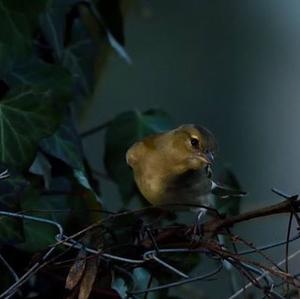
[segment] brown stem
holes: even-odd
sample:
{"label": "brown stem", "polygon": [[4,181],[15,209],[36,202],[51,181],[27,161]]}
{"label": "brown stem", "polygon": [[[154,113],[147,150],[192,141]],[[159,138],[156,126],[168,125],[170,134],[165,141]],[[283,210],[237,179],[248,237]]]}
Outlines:
{"label": "brown stem", "polygon": [[[233,226],[238,223],[261,217],[271,216],[272,215],[284,213],[289,213],[292,211],[295,213],[299,211],[300,207],[300,200],[296,199],[292,200],[288,199],[280,203],[269,206],[244,213],[236,216],[232,216],[227,218],[214,218],[205,223],[202,231],[205,237],[211,238],[217,234],[223,233],[227,229]],[[156,237],[156,241],[157,241],[160,247],[169,246],[172,244],[175,248],[178,243],[185,243],[189,247],[191,228],[184,226],[174,229],[170,229],[166,228],[161,230]],[[150,239],[145,239],[142,245],[146,248],[152,248],[153,245]]]}
{"label": "brown stem", "polygon": [[204,232],[214,235],[222,229],[230,227],[238,223],[256,218],[268,216],[283,213],[290,213],[294,208],[297,212],[299,210],[300,202],[299,200],[292,201],[288,199],[283,202],[266,207],[247,212],[236,216],[234,216],[219,220],[213,219],[207,222],[204,226]]}

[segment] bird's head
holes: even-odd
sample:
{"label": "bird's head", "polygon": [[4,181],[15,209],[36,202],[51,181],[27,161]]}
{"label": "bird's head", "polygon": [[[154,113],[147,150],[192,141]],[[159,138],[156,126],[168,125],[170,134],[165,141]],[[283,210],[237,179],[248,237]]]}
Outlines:
{"label": "bird's head", "polygon": [[211,132],[204,127],[191,124],[186,124],[170,131],[150,136],[134,144],[127,152],[126,158],[129,165],[133,168],[142,166],[144,163],[156,165],[156,171],[167,171],[174,172],[174,175],[182,173],[186,171],[203,169],[212,164],[214,160],[214,155],[217,148],[216,140]]}
{"label": "bird's head", "polygon": [[217,144],[215,139],[212,133],[204,127],[197,125],[190,124],[186,124],[179,127],[169,132],[169,137],[172,144],[173,154],[176,158],[175,160],[180,163],[188,170],[198,170],[210,165],[214,162],[214,158],[217,148]]}
{"label": "bird's head", "polygon": [[[126,154],[126,158],[128,165],[132,168],[135,181],[141,192],[148,201],[155,204],[165,202],[171,198],[175,198],[182,185],[176,183],[174,188],[174,182],[176,182],[186,174],[190,173],[199,172],[204,179],[211,176],[210,166],[213,162],[216,148],[216,141],[212,134],[205,127],[187,124],[166,132],[149,136],[137,142],[130,147]],[[209,192],[205,188],[205,193]],[[199,193],[203,193],[202,189]]]}

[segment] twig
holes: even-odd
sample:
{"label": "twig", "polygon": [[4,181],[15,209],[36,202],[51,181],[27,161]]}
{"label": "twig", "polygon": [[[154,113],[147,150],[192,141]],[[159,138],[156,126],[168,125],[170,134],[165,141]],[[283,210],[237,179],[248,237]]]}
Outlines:
{"label": "twig", "polygon": [[7,268],[12,275],[17,282],[19,279],[19,278],[15,271],[14,270],[2,255],[0,253],[0,258],[3,263]]}
{"label": "twig", "polygon": [[[260,249],[249,242],[243,239],[239,236],[236,236],[235,238],[240,241],[254,250],[254,252],[258,253],[259,254],[268,261],[279,270],[282,271],[283,271],[283,270],[279,268],[276,264],[277,263],[274,263],[270,257],[269,257],[261,250]],[[288,272],[287,270],[286,272]]]}
{"label": "twig", "polygon": [[[291,203],[289,199],[283,201],[283,202],[266,207],[247,212],[236,216],[234,216],[219,220],[214,219],[204,224],[204,232],[214,235],[221,230],[232,226],[235,224],[249,220],[257,218],[262,217],[278,214],[291,212]],[[293,203],[293,207],[298,210],[300,206],[300,201],[296,199]]]}
{"label": "twig", "polygon": [[[293,217],[293,212],[291,212],[289,217],[288,226],[287,234],[286,238],[287,240],[285,248],[285,271],[288,272],[289,272],[289,264],[288,260],[289,250],[289,243],[288,241],[290,238],[291,229]],[[286,292],[288,295],[289,291],[289,284],[288,281],[286,286],[287,288]]]}
{"label": "twig", "polygon": [[207,242],[200,242],[203,244],[199,245],[205,247],[210,250],[211,250],[211,252],[216,254],[218,256],[225,259],[231,258],[240,262],[260,268],[280,278],[287,280],[290,280],[295,286],[294,278],[292,275],[283,271],[276,269],[279,265],[278,263],[276,267],[274,267],[274,266],[270,268],[256,261],[250,260],[240,256],[232,253],[219,247],[214,244]]}
{"label": "twig", "polygon": [[[250,281],[244,288],[243,288],[239,290],[234,294],[227,299],[233,299],[238,297],[244,290],[245,289],[247,289],[253,285]],[[300,254],[300,250],[297,250],[297,251],[290,255],[288,258],[289,261],[294,258],[298,255]],[[262,279],[267,275],[270,273],[268,271],[264,271],[260,276],[255,279],[258,281]],[[276,264],[278,265],[276,266],[280,266],[282,265],[286,262],[286,258],[285,258]],[[272,269],[276,268],[274,267],[270,268]]]}
{"label": "twig", "polygon": [[299,239],[300,239],[300,235],[298,232],[294,237],[289,239],[290,240],[284,240],[270,244],[257,247],[257,248],[249,250],[246,250],[239,252],[239,255],[247,255],[256,252],[257,250],[262,251],[264,251],[273,248],[293,242]]}
{"label": "twig", "polygon": [[[220,271],[223,266],[217,271],[191,278],[177,269],[158,258],[157,253],[172,253],[189,252],[210,253],[209,257],[226,260],[235,265],[237,269],[251,281],[244,287],[246,289],[253,285],[262,288],[258,283],[262,278],[266,278],[270,274],[276,276],[296,286],[298,282],[291,274],[276,268],[287,260],[289,260],[300,253],[300,251],[290,256],[282,262],[278,263],[276,267],[268,267],[260,263],[244,258],[243,255],[247,253],[256,252],[261,253],[260,251],[276,246],[288,243],[299,238],[299,235],[291,239],[289,232],[286,241],[257,248],[247,242],[248,246],[252,247],[253,250],[239,253],[233,253],[225,249],[217,242],[212,239],[206,240],[202,239],[197,243],[195,248],[190,248],[190,240],[186,234],[187,226],[176,226],[176,227],[159,228],[155,240],[150,229],[148,232],[148,239],[141,240],[140,245],[145,251],[141,258],[128,258],[85,247],[86,251],[92,254],[97,255],[104,260],[111,260],[134,265],[141,265],[150,259],[158,263],[186,279],[164,285],[150,288],[150,284],[146,290],[132,292],[132,296],[140,294],[159,290],[210,277]],[[15,213],[0,211],[0,215],[51,224],[57,227],[59,233],[57,237],[57,242],[53,244],[48,252],[43,256],[41,261],[35,264],[6,291],[0,295],[1,298],[13,295],[19,287],[23,284],[35,273],[51,261],[45,261],[48,257],[55,249],[58,245],[62,244],[71,248],[79,249],[84,245],[74,239],[95,228],[103,225],[107,222],[126,215],[136,215],[144,213],[158,207],[150,207],[117,213],[112,214],[101,220],[70,236],[64,236],[62,226],[58,223],[52,220]],[[225,231],[229,234],[228,228],[237,223],[264,216],[289,212],[295,215],[300,207],[298,198],[294,197],[293,201],[289,198],[281,203],[235,216],[222,219],[220,215],[204,224],[204,230],[210,237]],[[261,269],[261,274],[257,277],[253,277],[254,268]],[[271,291],[265,295],[270,296]]]}

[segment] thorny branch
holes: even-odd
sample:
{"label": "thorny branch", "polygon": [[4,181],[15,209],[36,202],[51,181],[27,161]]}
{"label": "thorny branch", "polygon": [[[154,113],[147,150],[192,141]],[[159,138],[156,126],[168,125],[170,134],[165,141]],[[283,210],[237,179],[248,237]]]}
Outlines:
{"label": "thorny branch", "polygon": [[[289,260],[300,254],[300,251],[288,254],[288,244],[300,238],[299,233],[290,239],[290,230],[292,219],[295,218],[298,224],[300,204],[299,196],[290,196],[274,191],[285,198],[283,202],[230,217],[216,213],[215,217],[203,224],[202,235],[198,237],[198,242],[194,238],[191,227],[180,225],[140,228],[146,230],[133,244],[139,248],[137,255],[128,257],[116,254],[110,252],[108,246],[96,249],[86,246],[78,238],[96,229],[101,229],[112,221],[125,216],[135,216],[142,217],[156,208],[152,207],[110,214],[101,220],[70,236],[66,236],[62,226],[54,221],[22,214],[0,211],[0,214],[10,217],[15,217],[37,222],[43,222],[56,227],[59,232],[57,239],[38,263],[34,264],[29,270],[19,277],[1,254],[1,259],[16,280],[7,290],[0,294],[0,298],[9,298],[15,294],[23,284],[27,282],[31,276],[50,263],[54,263],[61,254],[54,255],[55,250],[62,245],[75,250],[84,250],[87,254],[97,256],[103,260],[112,262],[111,267],[117,271],[126,272],[132,281],[134,277],[129,270],[139,266],[146,267],[150,262],[166,269],[181,278],[163,285],[151,286],[151,282],[144,290],[134,288],[127,291],[129,297],[169,288],[194,281],[204,281],[214,276],[224,268],[224,260],[236,269],[250,282],[231,296],[232,299],[237,297],[252,285],[258,288],[268,297],[284,298],[276,290],[272,277],[276,278],[289,285],[299,289],[300,281],[298,277],[288,272],[288,265],[283,269],[279,266],[287,265]],[[288,229],[287,240],[258,247],[238,236],[232,235],[228,229],[239,223],[262,217],[274,215],[282,213],[291,213]],[[218,267],[200,275],[191,277],[180,269],[166,261],[161,255],[184,253],[196,253],[218,261]],[[241,242],[250,249],[242,252],[231,251],[224,247],[215,236],[220,234],[227,235],[234,246]],[[281,262],[276,262],[262,252],[271,248],[286,244],[286,257]],[[257,253],[263,260],[259,262],[255,259],[244,256],[251,253]],[[264,284],[259,282],[264,279]]]}

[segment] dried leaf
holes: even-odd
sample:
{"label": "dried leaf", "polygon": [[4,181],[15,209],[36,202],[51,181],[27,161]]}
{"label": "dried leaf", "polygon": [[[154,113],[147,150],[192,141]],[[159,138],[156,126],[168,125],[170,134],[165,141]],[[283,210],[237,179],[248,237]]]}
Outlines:
{"label": "dried leaf", "polygon": [[66,280],[65,288],[69,290],[72,290],[77,286],[83,275],[86,267],[86,252],[82,249],[81,249],[78,254],[75,262],[74,263],[71,267]]}
{"label": "dried leaf", "polygon": [[86,268],[81,282],[79,294],[78,299],[87,299],[89,296],[92,290],[97,274],[98,268],[98,263],[93,259],[89,259],[86,264]]}

